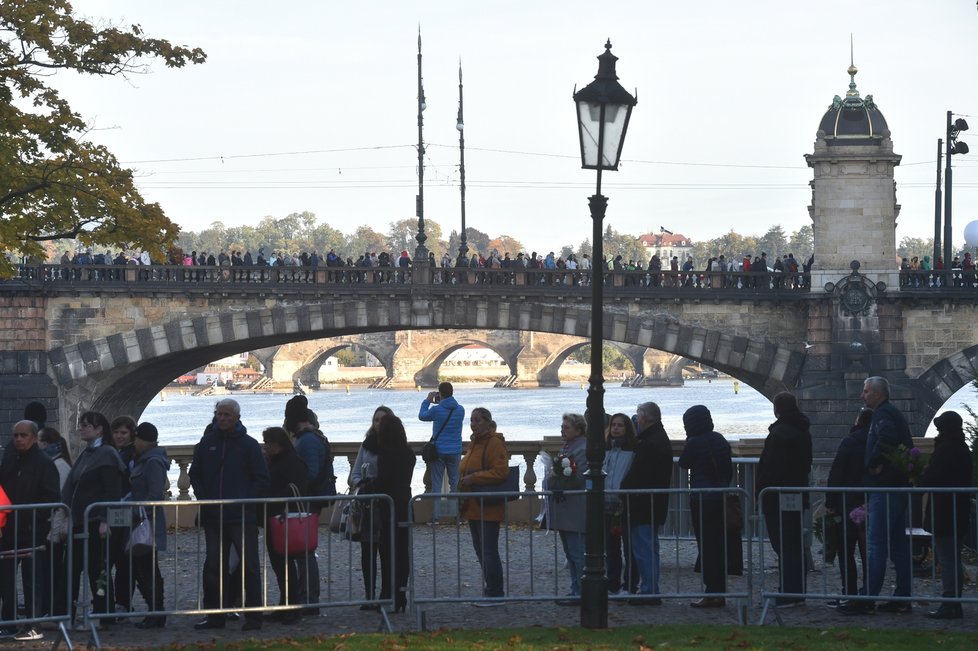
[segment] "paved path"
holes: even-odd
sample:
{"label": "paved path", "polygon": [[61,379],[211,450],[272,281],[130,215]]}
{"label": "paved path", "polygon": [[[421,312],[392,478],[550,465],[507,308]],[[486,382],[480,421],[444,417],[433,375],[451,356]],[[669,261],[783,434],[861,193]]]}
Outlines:
{"label": "paved path", "polygon": [[[460,603],[419,604],[427,628],[503,627],[577,625],[580,617],[578,609],[532,599],[567,592],[567,571],[563,567],[563,556],[553,534],[520,526],[501,534],[501,551],[507,574],[508,594],[527,599],[492,608],[478,608],[470,604],[479,597],[479,576],[467,526],[415,526],[415,579],[418,598],[454,598]],[[305,616],[299,624],[289,626],[266,620],[262,631],[242,633],[240,623],[229,622],[223,631],[195,631],[192,626],[199,616],[171,617],[166,628],[147,632],[134,628],[135,618],[100,631],[101,642],[105,648],[142,648],[175,644],[193,647],[215,641],[375,632],[384,624],[381,615],[348,605],[324,608],[319,616]],[[702,624],[737,624],[737,609],[730,601],[724,609],[704,611],[689,608],[690,597],[669,597],[681,592],[692,593],[700,590],[699,575],[691,571],[696,554],[695,543],[687,540],[662,540],[662,586],[664,601],[663,606],[633,606],[614,598],[609,607],[609,625]],[[785,625],[829,627],[858,625],[866,627],[965,630],[978,631],[978,604],[965,606],[967,618],[949,623],[931,620],[923,616],[931,606],[915,605],[913,615],[872,615],[853,618],[843,616],[811,598],[806,607],[781,611]],[[319,557],[323,600],[354,600],[362,598],[363,590],[359,564],[359,548],[324,530],[321,534]],[[196,530],[179,533],[175,547],[160,559],[170,608],[175,597],[181,608],[194,608],[199,596],[199,575],[196,564],[199,541]],[[808,591],[831,592],[839,585],[838,568],[817,563],[809,578]],[[395,631],[415,631],[421,614],[390,614],[390,621]],[[746,610],[748,623],[756,625],[761,615],[758,579],[750,588],[754,598]],[[934,594],[939,591],[939,577],[915,578],[915,594]],[[3,642],[5,648],[48,648],[56,632],[45,625],[45,640],[32,643]],[[773,553],[766,549],[764,581],[773,586],[777,577]],[[278,603],[274,578],[268,568],[266,586],[268,603]],[[748,577],[731,577],[727,588],[733,591],[748,591]],[[72,631],[72,642],[79,647],[89,640],[87,632]],[[978,596],[975,583],[968,583],[965,590],[967,596]],[[758,545],[753,546],[753,563],[760,564]],[[967,566],[968,575],[975,578],[976,566]],[[776,625],[775,617],[769,614],[767,624]],[[137,609],[143,605],[137,597]]]}

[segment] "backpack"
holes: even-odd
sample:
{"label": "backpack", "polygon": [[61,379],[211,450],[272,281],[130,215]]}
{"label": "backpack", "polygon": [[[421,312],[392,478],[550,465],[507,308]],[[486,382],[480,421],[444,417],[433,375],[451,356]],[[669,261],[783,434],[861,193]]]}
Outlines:
{"label": "backpack", "polygon": [[323,463],[317,476],[313,483],[315,491],[314,495],[323,496],[333,496],[337,495],[335,483],[336,478],[333,468],[333,458],[330,444],[326,436],[319,433],[313,432],[319,439],[324,449],[324,458]]}

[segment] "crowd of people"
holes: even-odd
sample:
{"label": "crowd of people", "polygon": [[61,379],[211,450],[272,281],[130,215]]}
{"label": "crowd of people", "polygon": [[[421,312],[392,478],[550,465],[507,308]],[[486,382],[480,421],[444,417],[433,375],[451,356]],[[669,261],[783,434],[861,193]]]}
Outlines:
{"label": "crowd of people", "polygon": [[[77,419],[82,449],[73,460],[64,437],[48,425],[42,404],[29,403],[0,464],[0,485],[12,504],[67,504],[71,521],[61,512],[10,515],[0,529],[1,550],[35,548],[33,554],[4,555],[0,561],[0,619],[15,622],[17,568],[20,564],[26,617],[67,614],[80,606],[80,577],[86,569],[92,611],[104,627],[113,624],[116,612],[131,612],[136,589],[150,613],[135,625],[140,628],[164,627],[164,580],[157,560],[167,545],[167,523],[163,508],[134,509],[134,521],[150,520],[152,553],[137,553],[128,529],[111,526],[103,503],[163,500],[169,460],[154,424],[87,411]],[[244,605],[243,631],[260,629],[268,616],[286,625],[318,609],[320,579],[315,550],[292,553],[276,548],[266,533],[266,553],[279,587],[279,608],[264,614],[258,530],[277,516],[303,511],[301,498],[337,495],[330,445],[304,395],[287,401],[282,426],[265,428],[259,441],[247,432],[236,400],[221,399],[194,450],[189,476],[197,500],[231,500],[203,505],[198,515],[205,541],[202,609],[214,611],[195,624],[196,629],[223,629],[231,610]],[[867,378],[861,394],[865,405],[839,448],[828,476],[825,509],[844,523],[831,531],[840,554],[841,594],[848,596],[834,604],[841,614],[911,613],[910,494],[896,490],[910,488],[909,470],[892,453],[914,447],[907,421],[889,398],[889,385],[883,377]],[[636,606],[661,605],[659,533],[669,513],[674,454],[657,403],[644,402],[630,415],[618,412],[606,418],[604,469],[607,478],[604,517],[609,591]],[[423,456],[431,472],[433,494],[442,495],[443,476],[459,512],[439,513],[443,499],[432,499],[431,524],[450,516],[467,522],[482,581],[481,607],[499,605],[507,594],[498,537],[508,518],[504,499],[487,499],[485,491],[500,490],[510,472],[506,441],[488,409],[479,406],[469,413],[470,446],[462,446],[466,410],[455,397],[453,384],[444,382],[422,400],[417,419],[431,423],[431,436]],[[359,539],[365,610],[392,600],[395,613],[405,611],[410,573],[411,486],[416,460],[401,419],[387,406],[376,407],[346,482],[352,494],[388,496],[369,504]],[[735,477],[730,445],[715,429],[709,407],[695,404],[682,414],[686,440],[677,462],[688,472],[690,519],[697,547],[703,597],[689,603],[694,608],[724,608],[728,576],[743,574],[742,505],[730,488]],[[774,417],[756,468],[755,499],[779,563],[776,608],[804,605],[808,564],[804,540],[809,492],[800,489],[790,500],[791,488],[810,487],[812,439],[810,423],[793,394],[784,391],[773,398]],[[557,533],[566,563],[569,590],[556,603],[579,606],[584,571],[587,422],[582,414],[566,413],[561,422],[562,447],[548,463],[539,523]],[[961,545],[968,526],[969,492],[935,492],[929,504],[936,556],[942,567],[943,597],[951,601],[962,595]],[[939,432],[932,459],[915,479],[918,486],[970,488],[972,468],[960,415],[946,411],[934,420]],[[964,616],[960,602],[946,601],[928,616],[951,620]],[[881,595],[889,560],[896,575],[892,599]],[[34,626],[6,633],[25,641],[42,637]],[[72,545],[71,576],[65,576],[67,536],[89,543]],[[235,503],[235,499],[283,498],[270,502]],[[861,554],[862,573],[857,572],[856,551]]]}
{"label": "crowd of people", "polygon": [[[295,254],[273,251],[267,255],[262,247],[254,256],[250,250],[223,252],[173,251],[165,261],[152,260],[148,253],[92,253],[91,249],[73,254],[66,250],[60,259],[60,267],[49,269],[45,280],[113,281],[118,280],[253,283],[278,282],[304,283],[317,282],[357,284],[405,283],[411,281],[415,262],[405,249],[400,253],[367,251],[357,257],[339,255],[332,249],[325,253],[312,251]],[[690,255],[683,261],[677,256],[663,259],[654,254],[647,262],[615,256],[603,258],[606,284],[616,286],[730,289],[807,289],[814,256],[801,263],[790,253],[770,258],[763,252],[756,256],[714,256],[697,266]],[[446,251],[439,261],[431,252],[428,261],[434,284],[522,285],[528,284],[589,286],[594,263],[588,254],[560,256],[553,253],[503,253],[493,250],[486,254],[477,253],[453,255]],[[151,267],[127,276],[120,266]],[[28,265],[22,272],[30,275],[38,272]]]}
{"label": "crowd of people", "polygon": [[930,256],[920,257],[916,256],[900,258],[900,288],[906,288],[975,287],[978,280],[975,263],[970,252],[964,252],[963,257],[955,255],[949,268],[945,266],[943,256],[938,256],[932,265]]}

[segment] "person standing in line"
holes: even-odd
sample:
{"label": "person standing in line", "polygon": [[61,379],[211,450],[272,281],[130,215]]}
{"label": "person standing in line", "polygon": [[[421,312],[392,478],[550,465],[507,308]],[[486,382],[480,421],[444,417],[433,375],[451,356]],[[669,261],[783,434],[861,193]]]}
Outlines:
{"label": "person standing in line", "polygon": [[[909,521],[909,493],[891,492],[872,492],[873,487],[909,488],[909,478],[904,470],[896,466],[889,456],[902,445],[909,449],[914,446],[908,423],[898,408],[890,402],[889,384],[885,378],[874,376],[865,380],[862,395],[865,405],[874,411],[869,429],[864,460],[864,484],[867,488],[867,548],[868,558],[866,595],[878,597],[882,588],[888,559],[893,562],[896,579],[893,596],[909,597],[911,593],[912,567],[909,538],[906,532]],[[910,601],[886,601],[875,609],[881,612],[908,614],[913,610]],[[873,603],[869,601],[851,601],[838,610],[845,614],[860,614],[873,610]]]}
{"label": "person standing in line", "polygon": [[[854,597],[859,591],[859,583],[855,559],[855,553],[858,546],[862,568],[862,582],[865,590],[867,561],[865,521],[855,522],[851,515],[856,508],[865,506],[865,494],[862,490],[841,492],[826,492],[825,503],[827,514],[841,517],[841,522],[835,529],[837,533],[837,549],[841,551],[839,564],[843,594]],[[865,406],[859,413],[849,433],[840,443],[830,469],[827,481],[827,487],[862,487],[866,441],[873,411]],[[838,601],[835,606],[844,606],[848,601]]]}
{"label": "person standing in line", "polygon": [[[782,392],[774,396],[773,407],[776,421],[771,425],[757,467],[755,500],[763,489],[771,487],[808,487],[812,461],[812,447],[809,420],[799,409],[794,394]],[[802,513],[809,503],[809,493],[800,493],[800,503],[792,510],[782,509],[782,491],[765,492],[760,509],[763,514],[770,542],[779,559],[779,592],[791,594],[805,594],[806,585],[805,551],[803,544],[803,530]],[[804,604],[804,597],[779,597],[774,601],[777,607],[790,607]]]}
{"label": "person standing in line", "polygon": [[[933,526],[937,559],[940,565],[942,582],[942,598],[961,599],[964,580],[964,575],[961,563],[962,542],[970,526],[971,494],[967,492],[955,493],[932,493],[929,500],[930,517],[925,517],[925,527]],[[939,432],[934,444],[934,452],[920,479],[920,486],[971,488],[973,481],[972,455],[966,443],[961,415],[952,411],[947,411],[935,418],[934,423]],[[963,619],[963,609],[961,603],[943,602],[937,609],[926,614],[931,619]]]}
{"label": "person standing in line", "polygon": [[[223,399],[217,403],[214,420],[207,426],[201,439],[195,446],[189,474],[195,497],[200,500],[251,499],[266,497],[270,481],[268,469],[258,442],[247,434],[247,430],[240,420],[240,406],[234,399]],[[250,609],[256,609],[262,605],[262,584],[258,545],[257,510],[254,505],[204,505],[200,510],[200,520],[205,536],[205,558],[203,570],[203,609],[218,609],[224,607],[222,591],[231,581],[229,564],[231,547],[236,550],[244,576],[245,606]],[[194,625],[197,630],[225,628],[226,615],[221,613],[208,615]],[[259,630],[262,626],[262,613],[258,610],[249,610],[241,630]]]}
{"label": "person standing in line", "polygon": [[[447,470],[449,485],[449,492],[456,492],[459,478],[459,465],[462,449],[462,428],[465,417],[465,410],[453,396],[453,385],[449,382],[441,382],[437,391],[430,392],[422,402],[418,416],[419,420],[432,423],[432,437],[438,450],[438,458],[429,464],[432,487],[431,492],[435,494],[441,494],[443,476]],[[432,521],[436,521],[439,501],[432,501]]]}
{"label": "person standing in line", "polygon": [[[134,455],[130,473],[131,492],[129,501],[161,501],[165,499],[164,493],[167,473],[171,464],[165,448],[158,446],[158,430],[151,422],[142,422],[135,428]],[[158,506],[145,509],[153,534],[153,547],[150,552],[138,554],[130,551],[129,560],[132,570],[132,578],[126,587],[131,595],[135,584],[151,612],[164,610],[164,580],[159,568],[158,555],[167,548],[167,524],[164,508]],[[166,615],[149,615],[135,624],[136,628],[143,629],[162,628],[166,622]]]}
{"label": "person standing in line", "polygon": [[[355,462],[351,467],[348,484],[351,489],[361,488],[377,477],[377,463],[380,450],[378,436],[379,426],[385,416],[394,416],[394,411],[383,405],[376,408],[370,426],[360,447]],[[371,518],[365,518],[368,524],[368,531],[360,537],[361,553],[361,567],[365,590],[365,599],[369,601],[377,599],[376,581],[380,551],[378,536],[369,530],[369,525],[375,521]],[[360,610],[378,610],[377,605],[365,604],[360,606]]]}
{"label": "person standing in line", "polygon": [[[51,562],[44,562],[44,568],[50,568],[52,574],[50,583],[45,582],[44,588],[51,591],[45,598],[44,604],[49,608],[48,613],[54,615],[63,615],[67,613],[68,596],[67,589],[67,561],[66,557],[67,547],[66,540],[70,529],[69,514],[62,509],[52,511],[51,526],[47,539],[50,544],[48,553]],[[67,442],[62,437],[59,431],[51,427],[45,427],[39,431],[38,446],[54,463],[59,475],[59,489],[57,501],[61,501],[61,493],[72,469],[72,460]]]}
{"label": "person standing in line", "polygon": [[584,568],[584,541],[586,501],[584,493],[566,495],[563,491],[579,491],[585,487],[583,474],[587,468],[586,447],[586,421],[583,415],[568,413],[562,417],[561,433],[564,443],[556,458],[549,474],[545,477],[543,489],[554,493],[545,503],[547,527],[558,532],[566,559],[570,582],[568,597],[555,601],[559,606],[580,606],[580,581]]}
{"label": "person standing in line", "polygon": [[[640,596],[629,600],[629,605],[661,605],[661,599],[653,595],[659,595],[660,557],[659,530],[668,516],[669,493],[658,493],[653,496],[643,495],[630,495],[628,501],[628,521],[630,528],[631,549],[640,577]],[[639,405],[636,410],[637,423],[639,431],[635,448],[635,458],[628,473],[622,482],[622,489],[665,489],[671,486],[673,462],[672,446],[662,424],[661,410],[655,402],[647,402]]]}
{"label": "person standing in line", "polygon": [[[470,425],[472,431],[470,448],[460,463],[460,492],[481,492],[486,485],[498,484],[506,479],[509,473],[509,454],[503,435],[496,431],[496,424],[487,408],[477,407],[471,412]],[[505,596],[503,570],[498,545],[501,524],[506,520],[506,500],[478,497],[472,497],[461,502],[460,516],[468,521],[474,549],[481,569],[483,596],[491,599]],[[502,602],[484,601],[475,603],[476,607],[502,605]]]}
{"label": "person standing in line", "polygon": [[[112,584],[108,575],[109,569],[105,564],[107,545],[111,545],[112,532],[108,525],[106,507],[99,507],[88,512],[88,555],[85,559],[86,546],[82,540],[85,530],[87,508],[97,502],[118,502],[122,499],[121,489],[125,467],[112,444],[112,435],[109,421],[99,412],[89,411],[81,414],[78,421],[79,437],[86,446],[79,455],[62,489],[62,501],[71,509],[73,545],[72,552],[71,603],[78,607],[81,572],[85,569],[92,597],[92,612],[103,614],[112,612]],[[114,620],[103,618],[98,621],[101,626],[109,626]]]}
{"label": "person standing in line", "polygon": [[[336,495],[336,479],[333,468],[333,458],[329,441],[319,428],[318,418],[312,410],[304,407],[308,404],[306,396],[295,396],[286,404],[285,428],[294,438],[295,452],[305,465],[307,470],[307,494],[313,497],[327,497]],[[318,560],[314,549],[296,557],[297,568],[299,579],[297,598],[299,603],[318,604],[320,599],[320,580]],[[318,512],[324,503],[315,501],[310,508]],[[310,607],[304,614],[318,614],[318,609]]]}
{"label": "person standing in line", "polygon": [[[292,497],[296,492],[301,496],[307,494],[308,484],[308,472],[305,463],[299,458],[286,430],[280,427],[265,428],[262,434],[269,472],[270,480],[268,496],[273,498]],[[299,555],[280,553],[274,549],[271,535],[266,535],[265,540],[269,561],[275,575],[279,591],[279,606],[295,606],[302,602],[299,598],[300,576],[297,561]],[[266,521],[286,513],[293,513],[301,510],[297,502],[274,502],[267,505],[265,517]],[[298,623],[300,614],[297,608],[276,612],[269,617],[287,625]]]}
{"label": "person standing in line", "polygon": [[[0,549],[8,553],[0,562],[0,619],[12,622],[17,618],[17,600],[16,581],[18,564],[21,572],[25,618],[44,616],[44,597],[46,590],[42,580],[48,575],[38,561],[44,557],[37,553],[13,556],[12,549],[35,549],[43,546],[48,533],[49,523],[49,510],[36,508],[9,512],[6,524],[0,531]],[[13,505],[46,504],[59,502],[59,476],[53,461],[38,448],[38,427],[33,420],[21,420],[15,424],[12,431],[13,449],[5,455],[0,466],[0,485]],[[42,639],[43,635],[34,624],[28,624],[15,631],[6,631],[19,641]]]}
{"label": "person standing in line", "polygon": [[[715,431],[710,411],[705,405],[694,405],[683,414],[683,422],[687,437],[685,445],[677,463],[689,472],[690,489],[725,488],[730,485],[733,472],[730,446],[723,436]],[[724,494],[719,492],[693,493],[690,498],[691,519],[699,553],[705,593],[724,593],[726,589],[726,538],[724,504]],[[705,597],[689,604],[694,608],[721,608],[725,606],[725,597]]]}
{"label": "person standing in line", "polygon": [[[111,536],[110,555],[110,573],[114,573],[113,585],[115,605],[123,612],[131,611],[132,584],[131,569],[129,562],[129,556],[126,551],[130,532],[120,528]],[[135,452],[134,442],[136,430],[136,421],[128,416],[118,416],[111,421],[112,442],[119,455],[125,469],[121,481],[120,493],[124,499],[131,493],[130,475]]]}
{"label": "person standing in line", "polygon": [[632,546],[629,537],[631,523],[625,504],[627,500],[624,496],[616,494],[629,471],[635,456],[636,436],[631,418],[621,412],[611,416],[605,435],[606,451],[603,467],[605,475],[605,526],[607,561],[608,591],[610,595],[636,593],[639,589],[639,574],[633,556]]}
{"label": "person standing in line", "polygon": [[[377,475],[364,486],[365,493],[388,495],[393,502],[394,512],[390,514],[390,504],[384,499],[371,507],[379,510],[379,519],[382,524],[379,540],[381,560],[381,600],[389,600],[393,594],[395,613],[405,611],[407,601],[406,593],[410,569],[410,561],[408,529],[410,522],[411,483],[416,461],[415,454],[408,444],[405,430],[401,418],[387,414],[380,422],[378,433]],[[392,521],[394,526],[394,547],[391,549],[391,533],[389,528]],[[395,566],[393,576],[390,561],[393,557]]]}

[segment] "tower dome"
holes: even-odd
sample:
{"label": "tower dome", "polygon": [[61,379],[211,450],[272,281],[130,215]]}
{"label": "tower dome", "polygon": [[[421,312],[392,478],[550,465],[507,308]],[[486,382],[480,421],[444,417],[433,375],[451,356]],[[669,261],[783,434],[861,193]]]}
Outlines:
{"label": "tower dome", "polygon": [[851,64],[847,71],[850,76],[850,83],[844,99],[836,94],[831,105],[823,116],[819,126],[819,137],[824,137],[827,146],[849,145],[854,146],[880,144],[881,140],[890,136],[886,120],[875,104],[871,94],[862,99],[856,87],[855,76],[859,70]]}

